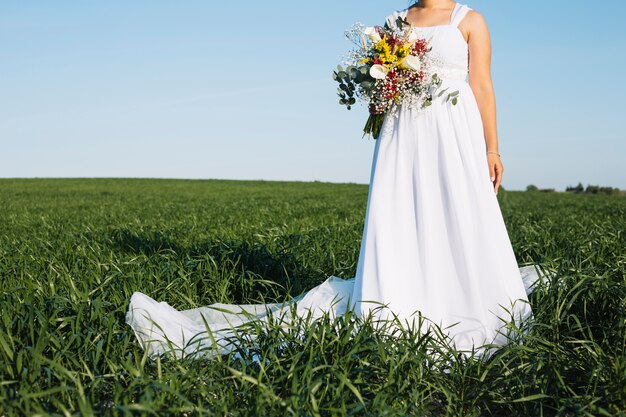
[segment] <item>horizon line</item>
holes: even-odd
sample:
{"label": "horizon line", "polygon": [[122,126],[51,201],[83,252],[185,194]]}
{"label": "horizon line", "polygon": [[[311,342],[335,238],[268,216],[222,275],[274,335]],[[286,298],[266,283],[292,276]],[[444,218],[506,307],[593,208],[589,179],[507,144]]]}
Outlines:
{"label": "horizon line", "polygon": [[[165,180],[196,181],[229,181],[252,182],[288,182],[311,183],[319,183],[344,185],[364,185],[369,186],[369,183],[364,183],[348,181],[343,181],[339,182],[335,181],[311,180],[296,180],[298,179],[289,180],[254,178],[240,179],[242,178],[226,178],[204,177],[149,177],[115,176],[93,176],[89,177],[77,176],[60,177],[48,176],[16,177],[5,177],[1,176],[0,180],[18,180],[41,179],[61,180],[68,179],[82,179],[86,180],[93,179],[112,179],[155,180]],[[561,190],[551,187],[540,187],[533,184],[528,184],[537,186],[539,192],[545,192],[549,191],[556,192],[567,192],[565,188]],[[587,183],[585,187],[589,186],[594,187],[603,187],[614,188],[622,192],[626,192],[618,187],[614,187],[609,185],[600,185]],[[520,191],[525,192],[525,189],[519,189],[507,188],[501,184],[500,188],[509,191]],[[575,187],[579,184],[584,184],[580,180],[576,185],[567,187]]]}

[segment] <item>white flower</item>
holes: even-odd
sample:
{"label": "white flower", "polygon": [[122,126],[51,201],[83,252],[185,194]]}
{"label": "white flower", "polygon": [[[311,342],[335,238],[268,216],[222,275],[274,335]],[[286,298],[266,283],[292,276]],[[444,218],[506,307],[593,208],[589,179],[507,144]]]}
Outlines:
{"label": "white flower", "polygon": [[411,43],[415,43],[419,38],[419,35],[414,31],[410,31],[407,41]]}
{"label": "white flower", "polygon": [[370,74],[373,78],[378,79],[385,79],[389,70],[388,68],[384,66],[379,64],[374,64],[370,69]]}
{"label": "white flower", "polygon": [[369,38],[372,42],[377,43],[381,41],[381,38],[377,31],[375,27],[367,27],[363,30],[363,34]]}
{"label": "white flower", "polygon": [[405,69],[410,69],[416,71],[420,71],[421,67],[421,62],[418,56],[409,55],[403,59],[400,63],[400,66]]}

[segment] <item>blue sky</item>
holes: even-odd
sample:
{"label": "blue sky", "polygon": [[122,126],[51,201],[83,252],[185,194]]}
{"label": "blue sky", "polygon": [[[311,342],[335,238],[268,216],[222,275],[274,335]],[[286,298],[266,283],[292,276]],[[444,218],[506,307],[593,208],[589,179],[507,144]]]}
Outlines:
{"label": "blue sky", "polygon": [[[210,178],[323,181],[368,183],[375,141],[360,137],[367,110],[363,106],[349,111],[338,105],[331,73],[351,44],[342,35],[352,23],[379,24],[393,10],[407,7],[408,1],[319,0],[315,2],[260,1],[217,2],[211,1],[0,1],[0,177],[121,177]],[[574,1],[528,2],[469,0],[465,3],[484,15],[491,30],[493,46],[493,77],[497,100],[500,149],[505,167],[504,188],[523,189],[529,184],[560,189],[579,183],[607,185],[626,189],[626,134],[622,124],[626,113],[624,71],[626,67],[626,2],[614,0],[597,3]]]}

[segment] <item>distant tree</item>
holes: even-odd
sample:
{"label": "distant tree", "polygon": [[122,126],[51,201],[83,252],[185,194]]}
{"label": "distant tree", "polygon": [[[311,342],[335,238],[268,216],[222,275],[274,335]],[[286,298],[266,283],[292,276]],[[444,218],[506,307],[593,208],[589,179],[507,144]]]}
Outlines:
{"label": "distant tree", "polygon": [[587,185],[587,187],[583,187],[582,183],[579,182],[577,186],[574,187],[570,186],[566,187],[566,192],[580,193],[589,194],[596,194],[617,195],[622,194],[625,192],[617,188],[605,186],[593,185]]}
{"label": "distant tree", "polygon": [[568,192],[581,193],[585,191],[585,189],[583,185],[579,182],[577,186],[573,187],[570,186],[566,187],[566,192]]}
{"label": "distant tree", "polygon": [[618,194],[620,193],[620,189],[611,187],[594,185],[588,185],[585,190],[586,195],[587,194],[604,194],[611,195]]}
{"label": "distant tree", "polygon": [[555,189],[553,188],[541,188],[543,189],[539,189],[538,191],[543,192],[555,192]]}
{"label": "distant tree", "polygon": [[527,192],[534,192],[538,190],[538,187],[532,184],[531,184],[527,186],[526,189]]}
{"label": "distant tree", "polygon": [[601,187],[597,186],[588,185],[585,190],[585,193],[590,194],[598,194]]}

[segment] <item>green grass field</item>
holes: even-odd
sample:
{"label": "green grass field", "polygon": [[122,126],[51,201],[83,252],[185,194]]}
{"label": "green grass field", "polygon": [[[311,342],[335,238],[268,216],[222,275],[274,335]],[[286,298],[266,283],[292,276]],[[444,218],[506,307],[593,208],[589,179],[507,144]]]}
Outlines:
{"label": "green grass field", "polygon": [[448,374],[426,365],[426,343],[409,337],[386,338],[363,325],[356,330],[352,318],[310,323],[302,339],[294,331],[277,328],[259,329],[258,353],[270,363],[255,364],[226,356],[211,360],[147,359],[124,319],[131,293],[138,290],[182,310],[216,302],[248,303],[277,301],[317,285],[332,274],[349,279],[355,274],[368,190],[367,185],[285,182],[208,180],[204,181],[120,179],[0,179],[0,416],[34,415],[311,416],[569,416],[626,415],[626,197],[502,191],[498,196],[519,264],[541,263],[557,271],[557,280],[533,293],[530,299],[537,322],[522,344],[510,344],[486,361],[470,361],[450,355],[446,359]]}

